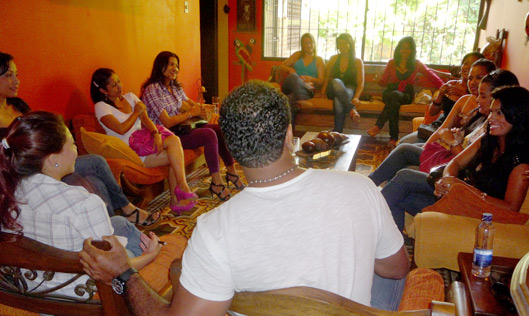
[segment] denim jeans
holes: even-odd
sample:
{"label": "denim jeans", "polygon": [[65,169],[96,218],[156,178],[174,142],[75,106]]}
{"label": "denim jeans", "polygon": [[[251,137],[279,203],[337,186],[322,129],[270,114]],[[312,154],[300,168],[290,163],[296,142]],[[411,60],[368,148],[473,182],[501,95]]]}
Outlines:
{"label": "denim jeans", "polygon": [[427,139],[423,139],[418,137],[418,132],[413,132],[401,138],[399,142],[401,144],[407,143],[414,144],[421,144],[421,145],[427,141]]}
{"label": "denim jeans", "polygon": [[375,273],[374,275],[372,288],[371,293],[371,300],[370,305],[374,308],[390,311],[396,311],[399,307],[405,285],[406,277],[399,279],[394,279],[384,278],[379,276]]}
{"label": "denim jeans", "polygon": [[132,253],[132,256],[135,257],[140,256],[143,252],[140,246],[141,241],[140,237],[141,233],[134,225],[125,218],[121,216],[113,216],[109,219],[114,230],[114,235],[126,237],[129,240],[125,248]]}
{"label": "denim jeans", "polygon": [[96,155],[84,155],[77,158],[75,164],[75,170],[74,174],[65,176],[62,181],[70,185],[83,185],[79,180],[80,178],[89,182],[93,190],[87,189],[90,191],[98,195],[106,204],[109,216],[114,216],[114,210],[121,208],[129,204],[129,201],[123,193],[121,188],[117,183],[106,161],[103,157]]}
{"label": "denim jeans", "polygon": [[333,130],[341,133],[343,131],[346,114],[348,114],[351,110],[355,108],[351,101],[355,93],[355,88],[350,86],[346,86],[342,80],[335,78],[330,81],[327,95],[329,99],[333,99],[334,125]]}
{"label": "denim jeans", "polygon": [[281,91],[287,96],[289,101],[291,113],[291,119],[292,125],[294,128],[296,115],[298,111],[297,101],[310,99],[314,96],[313,90],[308,89],[305,83],[298,74],[292,73],[287,76],[283,82],[281,87]]}
{"label": "denim jeans", "polygon": [[396,175],[398,171],[405,168],[410,165],[415,166],[420,166],[420,161],[419,159],[423,149],[419,144],[399,144],[386,158],[378,167],[374,172],[369,175],[369,177],[377,186],[384,182],[392,179]]}
{"label": "denim jeans", "polygon": [[433,193],[434,189],[428,184],[427,179],[428,174],[420,171],[409,169],[402,169],[388,182],[381,191],[382,194],[385,198],[397,226],[401,231],[404,229],[405,219],[405,212],[415,215],[422,211],[422,209],[436,202],[436,198]]}

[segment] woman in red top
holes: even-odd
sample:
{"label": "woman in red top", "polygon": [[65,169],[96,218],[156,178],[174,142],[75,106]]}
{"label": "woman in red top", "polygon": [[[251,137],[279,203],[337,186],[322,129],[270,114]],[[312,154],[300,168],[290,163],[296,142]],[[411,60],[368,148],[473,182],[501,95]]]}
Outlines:
{"label": "woman in red top", "polygon": [[404,37],[399,42],[395,49],[394,58],[388,62],[384,72],[378,84],[387,87],[383,93],[383,101],[385,105],[383,110],[374,126],[366,132],[373,137],[379,133],[387,121],[389,121],[390,139],[388,146],[394,149],[398,136],[399,130],[398,123],[400,106],[403,104],[408,104],[412,102],[414,95],[414,84],[417,73],[421,73],[427,77],[437,89],[443,84],[443,81],[431,70],[418,60],[416,60],[416,45],[413,37]]}

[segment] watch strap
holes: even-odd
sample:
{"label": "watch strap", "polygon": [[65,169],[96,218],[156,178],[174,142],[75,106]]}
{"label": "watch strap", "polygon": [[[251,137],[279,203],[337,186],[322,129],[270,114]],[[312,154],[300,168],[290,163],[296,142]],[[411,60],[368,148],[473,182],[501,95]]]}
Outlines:
{"label": "watch strap", "polygon": [[120,275],[117,277],[121,282],[126,283],[129,279],[134,273],[138,273],[138,272],[135,268],[131,267],[125,271]]}

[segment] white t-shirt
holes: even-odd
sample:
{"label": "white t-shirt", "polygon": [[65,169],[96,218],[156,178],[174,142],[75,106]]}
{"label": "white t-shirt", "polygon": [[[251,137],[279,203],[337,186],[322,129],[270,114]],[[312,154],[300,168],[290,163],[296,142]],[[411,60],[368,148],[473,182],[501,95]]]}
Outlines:
{"label": "white t-shirt", "polygon": [[[131,116],[133,112],[126,114],[122,112],[118,109],[107,103],[103,101],[99,101],[94,105],[95,110],[95,114],[100,124],[104,129],[107,135],[114,136],[122,140],[128,145],[131,134],[140,129],[141,129],[141,120],[138,118],[133,125],[127,132],[122,135],[113,131],[106,126],[101,122],[101,118],[107,115],[113,115],[121,124],[125,121]],[[131,105],[133,111],[137,102],[141,102],[137,96],[131,92],[124,95],[123,96],[127,102]]]}
{"label": "white t-shirt", "polygon": [[385,200],[371,180],[358,173],[309,169],[301,175],[285,183],[265,188],[247,188],[214,210],[199,217],[197,224],[183,257],[183,269],[180,283],[194,295],[207,300],[222,301],[231,299],[235,291],[261,291],[296,286],[309,286],[333,292],[366,305],[370,303],[375,258],[382,259],[394,254],[403,246],[403,238],[395,224]]}

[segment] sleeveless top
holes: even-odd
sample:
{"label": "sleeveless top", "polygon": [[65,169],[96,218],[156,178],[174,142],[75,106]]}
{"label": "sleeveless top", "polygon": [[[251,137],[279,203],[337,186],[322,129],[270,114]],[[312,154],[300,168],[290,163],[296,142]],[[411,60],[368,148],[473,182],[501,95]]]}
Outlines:
{"label": "sleeveless top", "polygon": [[318,77],[318,70],[316,66],[316,57],[314,57],[312,62],[308,65],[306,67],[303,61],[303,58],[298,59],[294,64],[293,67],[298,75],[305,75],[310,76],[316,78]]}
{"label": "sleeveless top", "polygon": [[489,195],[499,199],[504,199],[507,188],[509,177],[512,171],[518,164],[529,163],[529,158],[527,154],[521,156],[519,152],[518,154],[503,154],[493,163],[487,167],[480,165],[473,170],[465,169],[466,182],[476,187],[481,191],[486,193]]}
{"label": "sleeveless top", "polygon": [[345,71],[346,72],[341,72],[340,69],[341,55],[338,55],[338,57],[333,67],[331,75],[331,78],[337,78],[342,80],[346,86],[351,87],[351,86],[356,88],[357,84],[356,79],[356,75],[355,60],[354,58],[352,62],[349,62],[349,63]]}

